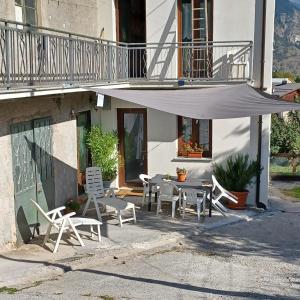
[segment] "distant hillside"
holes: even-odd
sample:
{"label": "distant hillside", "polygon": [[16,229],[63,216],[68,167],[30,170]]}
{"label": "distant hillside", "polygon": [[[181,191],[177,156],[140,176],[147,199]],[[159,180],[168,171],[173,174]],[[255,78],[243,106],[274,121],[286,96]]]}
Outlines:
{"label": "distant hillside", "polygon": [[276,0],[275,25],[275,33],[274,38],[275,42],[274,47],[274,70],[280,70],[289,71],[300,75],[300,3],[293,0],[293,2],[289,0]]}

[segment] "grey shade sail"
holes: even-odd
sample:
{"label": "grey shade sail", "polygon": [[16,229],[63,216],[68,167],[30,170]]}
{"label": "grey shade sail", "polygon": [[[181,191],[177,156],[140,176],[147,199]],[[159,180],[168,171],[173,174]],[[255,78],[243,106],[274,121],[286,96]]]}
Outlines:
{"label": "grey shade sail", "polygon": [[105,89],[98,87],[86,88],[98,93],[121,99],[133,103],[150,108],[155,109],[177,115],[198,119],[219,119],[238,118],[268,114],[293,110],[300,110],[300,104],[284,101],[268,94],[259,92],[247,84],[235,85],[222,87],[196,88],[191,89],[161,90],[121,89]]}

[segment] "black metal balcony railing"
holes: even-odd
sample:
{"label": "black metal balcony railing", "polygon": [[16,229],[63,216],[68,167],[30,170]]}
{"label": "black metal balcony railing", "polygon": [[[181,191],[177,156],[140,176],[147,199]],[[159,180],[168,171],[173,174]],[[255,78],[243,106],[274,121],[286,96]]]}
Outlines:
{"label": "black metal balcony railing", "polygon": [[41,27],[35,27],[15,22],[0,21],[0,88],[11,88],[46,85],[98,83],[105,82],[127,82],[139,80],[156,80],[161,81],[182,79],[200,81],[244,81],[252,79],[252,42],[248,41],[193,43],[167,43],[129,44],[113,42]]}

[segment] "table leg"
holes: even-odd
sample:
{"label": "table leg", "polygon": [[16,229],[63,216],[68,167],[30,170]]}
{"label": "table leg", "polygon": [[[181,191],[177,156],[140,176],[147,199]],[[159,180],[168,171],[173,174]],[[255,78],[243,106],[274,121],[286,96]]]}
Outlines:
{"label": "table leg", "polygon": [[151,211],[151,202],[152,192],[150,188],[149,194],[148,197],[149,195],[148,200],[148,211]]}
{"label": "table leg", "polygon": [[209,196],[210,194],[209,200],[210,198],[209,205],[209,217],[213,216],[212,215],[212,195],[213,197],[212,192],[212,188],[209,188]]}

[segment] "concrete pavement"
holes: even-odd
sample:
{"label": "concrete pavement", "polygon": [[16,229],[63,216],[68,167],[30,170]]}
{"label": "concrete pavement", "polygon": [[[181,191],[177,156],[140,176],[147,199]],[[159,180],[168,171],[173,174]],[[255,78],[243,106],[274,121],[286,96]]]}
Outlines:
{"label": "concrete pavement", "polygon": [[[172,299],[227,298],[296,299],[300,292],[300,243],[299,239],[300,225],[300,204],[280,201],[274,197],[271,212],[253,215],[251,222],[235,222],[228,226],[224,226],[201,229],[201,224],[195,223],[193,227],[177,220],[173,221],[162,215],[158,220],[153,213],[148,216],[148,222],[141,220],[139,226],[128,224],[121,230],[114,224],[114,220],[110,221],[107,229],[109,238],[105,237],[103,243],[97,245],[97,251],[93,250],[96,242],[92,242],[85,248],[65,246],[55,257],[43,249],[45,257],[41,262],[33,262],[34,253],[30,247],[20,269],[20,262],[12,263],[11,256],[2,257],[0,267],[2,284],[9,281],[11,287],[15,287],[20,291],[8,296],[9,290],[3,290],[0,294],[0,299],[65,299],[72,297],[79,299],[93,298],[112,299]],[[27,268],[31,279],[27,283],[18,278],[19,270]],[[69,251],[68,257],[64,257],[65,251]]]}

